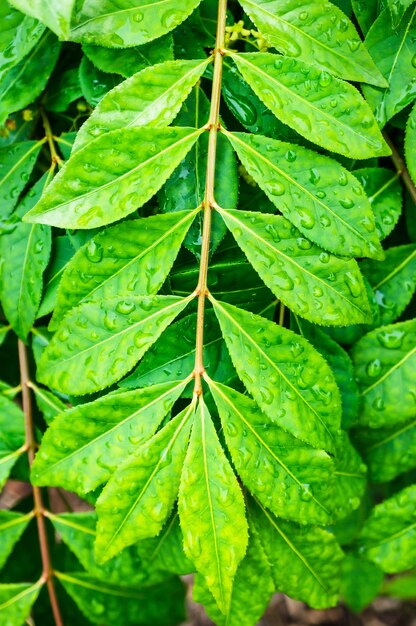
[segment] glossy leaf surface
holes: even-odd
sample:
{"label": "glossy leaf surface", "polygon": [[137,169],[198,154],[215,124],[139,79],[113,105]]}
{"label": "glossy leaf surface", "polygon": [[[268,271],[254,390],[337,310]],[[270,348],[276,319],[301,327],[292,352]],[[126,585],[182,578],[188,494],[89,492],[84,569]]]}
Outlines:
{"label": "glossy leaf surface", "polygon": [[31,518],[31,514],[22,515],[23,514],[5,510],[0,510],[0,535],[1,539],[0,550],[0,569],[3,567],[7,559],[12,551],[14,546],[26,528]]}
{"label": "glossy leaf surface", "polygon": [[17,63],[31,50],[45,30],[44,25],[39,23],[37,20],[23,14],[19,11],[14,11],[7,2],[3,2],[0,7],[0,75],[8,69],[12,67]]}
{"label": "glossy leaf surface", "polygon": [[183,469],[179,493],[179,509],[180,521],[184,536],[184,544],[185,552],[203,576],[209,589],[213,595],[221,612],[227,613],[230,605],[234,577],[238,566],[246,551],[248,540],[247,524],[243,497],[235,476],[222,448],[207,408],[203,401],[199,401],[188,450]]}
{"label": "glossy leaf surface", "polygon": [[303,237],[297,229],[287,220],[280,216],[244,211],[221,211],[221,215],[241,248],[264,282],[279,299],[298,315],[316,323],[326,325],[340,325],[354,322],[361,323],[370,320],[367,298],[363,281],[355,261],[343,259],[322,250]]}
{"label": "glossy leaf surface", "polygon": [[164,129],[131,128],[116,130],[101,137],[75,154],[62,169],[45,192],[41,200],[28,215],[28,221],[44,223],[71,228],[91,228],[113,222],[129,214],[142,205],[154,195],[195,142],[200,132],[193,129],[174,128]]}
{"label": "glossy leaf surface", "polygon": [[389,148],[384,142],[370,108],[355,88],[325,72],[296,59],[265,53],[249,53],[239,54],[229,53],[240,71],[255,93],[280,120],[291,127],[304,137],[329,150],[354,158],[360,159],[389,154]]}
{"label": "glossy leaf surface", "polygon": [[44,437],[40,448],[32,467],[32,479],[35,484],[43,485],[52,483],[80,493],[87,493],[107,481],[123,460],[135,451],[139,445],[151,437],[185,386],[185,382],[178,382],[158,385],[141,390],[106,395],[92,402],[77,406],[56,417]]}
{"label": "glossy leaf surface", "polygon": [[71,15],[76,0],[59,0],[59,2],[51,4],[48,0],[11,0],[11,4],[21,11],[37,19],[57,34],[60,38],[64,39],[68,38],[70,30]]}
{"label": "glossy leaf surface", "polygon": [[24,451],[23,445],[25,441],[24,422],[23,414],[20,408],[11,400],[0,394],[0,488],[2,488],[13,466],[19,457]]}
{"label": "glossy leaf surface", "polygon": [[416,180],[416,106],[414,106],[409,116],[408,121],[406,126],[405,143],[405,153],[406,163],[410,174],[414,183]]}
{"label": "glossy leaf surface", "polygon": [[6,626],[21,626],[29,615],[32,607],[38,596],[44,582],[40,581],[34,584],[26,583],[0,584],[0,616],[2,623]]}
{"label": "glossy leaf surface", "polygon": [[[334,436],[340,426],[341,408],[339,392],[331,371],[321,356],[308,342],[291,331],[251,313],[246,312],[231,305],[214,301],[213,305],[234,365],[241,379],[262,410],[281,427],[296,437],[316,447],[332,451],[334,447]],[[244,346],[244,358],[242,358],[242,346]]]}
{"label": "glossy leaf surface", "polygon": [[41,148],[41,142],[29,141],[17,143],[13,146],[0,148],[0,215],[2,219],[6,218],[12,211],[17,203],[20,194],[28,181],[37,159]]}

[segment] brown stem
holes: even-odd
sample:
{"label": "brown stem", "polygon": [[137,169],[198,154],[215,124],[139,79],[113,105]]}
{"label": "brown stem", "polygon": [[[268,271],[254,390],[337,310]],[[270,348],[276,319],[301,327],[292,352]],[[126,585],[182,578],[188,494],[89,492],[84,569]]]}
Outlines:
{"label": "brown stem", "polygon": [[223,58],[223,52],[225,35],[227,0],[218,0],[218,17],[216,39],[216,44],[214,52],[214,66],[210,113],[207,127],[209,131],[207,165],[205,190],[203,203],[204,215],[199,276],[196,292],[198,296],[198,304],[196,330],[196,350],[194,374],[195,380],[194,392],[198,397],[202,392],[201,377],[205,370],[203,360],[204,324],[205,300],[208,293],[207,282],[209,259],[209,251],[211,234],[212,211],[217,206],[214,193],[217,144],[217,137],[220,124],[219,112],[220,106]]}
{"label": "brown stem", "polygon": [[404,161],[390,138],[385,131],[383,133],[384,137],[392,151],[391,159],[397,171],[408,191],[414,203],[416,203],[416,189],[415,185],[412,180],[409,173]]}
{"label": "brown stem", "polygon": [[63,161],[56,151],[54,137],[47,115],[41,108],[40,111],[47,141],[48,143],[51,155],[51,160],[53,164],[58,164],[60,167],[63,163]]}
{"label": "brown stem", "polygon": [[[34,514],[36,518],[39,540],[43,571],[42,572],[42,579],[46,582],[52,610],[56,626],[63,626],[63,623],[57,599],[53,578],[53,573],[48,542],[44,515],[45,511],[41,491],[39,487],[32,485],[34,504]],[[31,466],[33,462],[37,446],[34,431],[33,414],[32,409],[31,392],[29,386],[30,382],[27,349],[24,343],[19,338],[18,343],[18,349],[22,396],[23,411],[25,416],[25,435],[29,464]]]}

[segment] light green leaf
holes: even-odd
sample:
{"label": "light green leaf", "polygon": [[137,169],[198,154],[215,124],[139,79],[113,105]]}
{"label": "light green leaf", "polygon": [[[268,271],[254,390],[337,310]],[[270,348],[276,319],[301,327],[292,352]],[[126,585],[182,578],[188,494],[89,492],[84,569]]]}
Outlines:
{"label": "light green leaf", "polygon": [[251,527],[248,548],[245,556],[238,567],[233,587],[229,612],[224,616],[219,610],[212,595],[209,591],[203,578],[199,574],[195,578],[192,595],[194,600],[203,604],[209,616],[217,626],[252,626],[260,620],[274,591],[274,585],[269,564],[261,544],[257,536],[255,529]]}
{"label": "light green leaf", "polygon": [[51,231],[50,227],[38,224],[28,224],[21,221],[22,217],[33,207],[40,197],[45,186],[47,174],[37,182],[17,208],[15,214],[17,221],[12,230],[0,237],[0,254],[2,258],[0,289],[0,297],[4,312],[13,329],[22,340],[26,341],[27,336],[34,323],[41,299],[43,282],[43,273],[48,263],[51,249]]}
{"label": "light green leaf", "polygon": [[33,102],[41,93],[45,87],[55,65],[60,51],[61,45],[53,33],[47,30],[41,37],[26,57],[1,75],[0,100],[0,125],[3,125],[8,115],[25,107]]}
{"label": "light green leaf", "polygon": [[373,111],[381,127],[397,113],[413,101],[416,96],[416,63],[414,59],[416,52],[416,8],[409,10],[395,31],[391,27],[391,16],[388,8],[383,11],[371,28],[366,38],[366,46],[386,80],[388,84],[388,88],[375,87],[368,85],[363,85],[362,89],[365,97]]}
{"label": "light green leaf", "polygon": [[332,503],[331,483],[334,467],[331,458],[323,451],[314,449],[303,443],[284,431],[264,414],[250,398],[241,394],[229,387],[216,383],[209,378],[208,382],[219,412],[227,445],[230,451],[235,468],[244,483],[259,500],[276,515],[298,522],[324,525],[330,523]]}
{"label": "light green leaf", "polygon": [[163,418],[170,410],[188,381],[151,386],[141,390],[106,395],[90,403],[82,404],[64,412],[54,419],[50,428],[46,431],[32,467],[32,481],[38,485],[57,485],[79,493],[87,493],[106,481],[122,462],[155,432]]}
{"label": "light green leaf", "polygon": [[291,223],[281,216],[245,211],[225,211],[218,209],[221,215],[239,245],[264,282],[281,301],[297,314],[317,324],[330,325],[341,325],[371,321],[371,315],[363,281],[355,260],[338,257],[322,250],[303,237]]}
{"label": "light green leaf", "polygon": [[375,506],[365,523],[358,539],[358,546],[360,554],[369,560],[375,563],[386,573],[394,573],[410,569],[416,565],[416,519],[415,515],[416,507],[416,485],[412,485],[403,489],[392,497]]}
{"label": "light green leaf", "polygon": [[362,398],[360,420],[360,425],[366,425],[375,428],[403,423],[415,415],[414,384],[414,374],[416,363],[416,319],[378,328],[367,334],[356,343],[353,349],[352,354],[356,377],[361,393]]}
{"label": "light green leaf", "polygon": [[40,318],[51,313],[54,309],[56,304],[57,292],[63,273],[68,263],[74,254],[74,249],[68,236],[58,236],[53,239],[52,246],[51,260],[46,270],[44,277],[44,292],[40,306],[36,318]]}
{"label": "light green leaf", "polygon": [[36,385],[31,380],[30,387],[34,392],[36,403],[47,424],[50,425],[57,415],[58,415],[67,409],[67,405],[55,395],[49,391]]}
{"label": "light green leaf", "polygon": [[21,11],[39,20],[58,35],[62,39],[67,39],[70,32],[70,24],[72,11],[76,0],[58,0],[60,2],[52,3],[48,0],[10,0],[11,4]]}
{"label": "light green leaf", "polygon": [[278,590],[298,600],[305,602],[312,608],[324,608],[337,605],[339,596],[341,565],[344,556],[334,536],[325,530],[311,526],[301,526],[276,518],[261,506],[255,506],[250,504],[249,513],[259,534],[260,539],[271,567],[275,584]]}
{"label": "light green leaf", "polygon": [[380,307],[380,320],[383,325],[392,323],[401,315],[411,300],[416,289],[416,244],[409,244],[386,249],[386,257],[383,262],[365,261],[361,262],[361,268],[364,274],[368,279],[375,292],[377,301]]}
{"label": "light green leaf", "polygon": [[416,572],[410,572],[410,573],[392,578],[387,579],[384,584],[382,590],[384,595],[395,598],[401,599],[405,601],[412,601],[415,599],[416,577]]}
{"label": "light green leaf", "polygon": [[32,606],[36,600],[41,589],[45,581],[41,579],[36,584],[26,583],[0,584],[0,619],[3,626],[23,626],[30,612]]}
{"label": "light green leaf", "polygon": [[160,129],[144,128],[130,128],[116,130],[104,135],[75,154],[64,166],[48,187],[40,201],[26,217],[28,221],[44,223],[70,228],[91,228],[110,223],[122,218],[141,206],[155,194],[190,149],[203,129],[175,128]]}
{"label": "light green leaf", "polygon": [[10,325],[0,325],[0,346],[1,346],[5,339],[7,335],[7,334],[11,328]]}
{"label": "light green leaf", "polygon": [[107,93],[81,128],[77,135],[73,149],[73,153],[89,144],[93,140],[113,130],[124,128],[141,127],[141,126],[162,128],[168,126],[176,116],[183,102],[208,65],[210,59],[193,61],[185,60],[168,61],[146,68],[135,74]]}
{"label": "light green leaf", "polygon": [[318,145],[351,158],[361,159],[390,154],[390,150],[382,137],[370,108],[356,89],[351,85],[336,78],[327,72],[317,69],[298,60],[269,53],[251,53],[237,54],[228,52],[235,62],[238,68],[255,93],[276,116],[279,120],[295,129],[299,134]]}
{"label": "light green leaf", "polygon": [[83,97],[91,107],[96,107],[108,92],[113,89],[122,82],[122,77],[117,74],[111,74],[102,72],[85,56],[84,56],[79,67],[79,81]]}
{"label": "light green leaf", "polygon": [[156,293],[164,282],[179,251],[182,242],[197,212],[196,210],[149,217],[145,219],[130,220],[104,230],[91,239],[77,251],[65,269],[58,289],[57,300],[50,329],[55,329],[69,310],[76,305],[92,300],[97,302],[118,296],[122,297],[135,294],[148,295]]}
{"label": "light green leaf", "polygon": [[124,48],[143,44],[158,38],[173,29],[187,18],[202,0],[183,0],[179,3],[175,0],[135,0],[133,7],[130,0],[119,0],[115,8],[113,0],[86,0],[74,17],[71,38],[74,41],[93,44],[113,48]]}
{"label": "light green leaf", "polygon": [[221,612],[226,614],[230,606],[234,576],[247,548],[248,536],[243,497],[235,476],[222,448],[207,408],[200,398],[192,431],[190,443],[183,470],[179,493],[179,512],[181,525],[184,535],[184,544],[185,552],[203,576],[209,589],[213,595]]}
{"label": "light green leaf", "polygon": [[161,584],[144,586],[133,586],[128,583],[117,585],[98,580],[82,572],[67,573],[55,572],[57,578],[88,620],[94,623],[102,623],[103,618],[109,624],[121,624],[139,626],[147,626],[151,624],[157,626],[169,626],[180,623],[185,619],[184,604],[185,587],[179,578],[173,578]]}
{"label": "light green leaf", "polygon": [[14,546],[24,531],[33,516],[32,512],[25,515],[11,511],[5,510],[0,510],[0,568],[2,568],[13,549]]}
{"label": "light green leaf", "polygon": [[385,83],[352,23],[341,10],[329,2],[313,0],[303,4],[295,0],[239,0],[244,9],[270,44],[282,53],[304,60],[320,68],[328,70],[336,75],[352,81],[362,81],[384,86]]}
{"label": "light green leaf", "polygon": [[346,256],[366,256],[379,258],[382,253],[375,229],[374,217],[369,203],[358,180],[337,162],[300,146],[271,139],[266,137],[240,133],[226,133],[244,166],[257,183],[279,210],[307,237],[322,247],[334,253]]}
{"label": "light green leaf", "polygon": [[355,434],[355,440],[368,466],[370,478],[374,482],[386,482],[392,480],[401,474],[416,467],[416,419],[412,418],[409,422],[391,427],[372,429],[359,429]]}
{"label": "light green leaf", "polygon": [[181,472],[187,449],[195,406],[191,404],[172,420],[146,443],[135,450],[134,454],[123,463],[115,472],[97,500],[97,511],[98,519],[95,552],[98,563],[105,562],[126,547],[144,539],[158,535],[171,512],[178,494]]}
{"label": "light green leaf", "polygon": [[404,146],[406,163],[408,169],[411,177],[416,184],[416,104],[412,109],[410,114],[406,125],[405,142]]}
{"label": "light green leaf", "polygon": [[390,10],[393,28],[396,29],[400,23],[403,17],[405,12],[408,8],[410,6],[414,3],[414,0],[386,0]]}
{"label": "light green leaf", "polygon": [[43,142],[25,141],[9,146],[0,148],[0,218],[4,219],[11,213],[18,201],[20,194],[29,180],[30,175],[34,167]]}
{"label": "light green leaf", "polygon": [[378,167],[372,168],[365,168],[354,170],[354,176],[357,177],[363,186],[373,210],[375,218],[376,227],[378,236],[381,240],[387,237],[394,228],[398,221],[402,210],[402,195],[401,186],[398,174],[389,169]]}
{"label": "light green leaf", "polygon": [[24,419],[23,413],[16,403],[4,396],[0,394],[0,490],[6,481],[13,466],[19,457],[25,450],[24,444],[25,442]]}
{"label": "light green leaf", "polygon": [[7,2],[2,2],[0,8],[0,76],[6,70],[12,67],[22,59],[33,48],[46,28],[36,20],[17,11],[13,10]]}
{"label": "light green leaf", "polygon": [[361,612],[368,605],[376,598],[380,591],[384,576],[382,571],[375,565],[365,559],[360,559],[350,555],[347,555],[343,562],[342,567],[341,595],[347,606],[357,613]]}
{"label": "light green leaf", "polygon": [[136,546],[124,550],[108,564],[98,565],[94,557],[94,543],[96,535],[96,528],[97,518],[95,512],[76,512],[57,515],[48,512],[48,517],[64,542],[76,556],[90,576],[108,583],[123,584],[127,581],[131,584],[151,584],[160,580],[162,575],[156,568],[151,568],[148,564],[144,565]]}
{"label": "light green leaf", "polygon": [[296,437],[318,448],[333,451],[335,443],[335,435],[339,429],[341,414],[340,396],[332,372],[322,357],[306,340],[287,329],[258,316],[222,302],[212,301],[217,316],[234,365],[241,379],[259,406],[271,420]]}
{"label": "light green leaf", "polygon": [[118,49],[103,47],[87,44],[82,45],[83,51],[90,60],[100,71],[110,73],[117,73],[127,78],[147,67],[173,59],[173,43],[172,36],[169,34],[143,45],[124,49]]}
{"label": "light green leaf", "polygon": [[364,35],[368,32],[369,29],[376,19],[379,13],[385,6],[385,0],[366,0],[364,3],[363,0],[351,0],[352,7],[356,18]]}

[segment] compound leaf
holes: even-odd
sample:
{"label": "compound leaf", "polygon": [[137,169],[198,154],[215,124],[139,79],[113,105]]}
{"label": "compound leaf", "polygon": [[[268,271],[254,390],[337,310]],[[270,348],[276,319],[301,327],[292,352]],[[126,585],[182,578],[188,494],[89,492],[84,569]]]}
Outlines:
{"label": "compound leaf", "polygon": [[32,481],[38,485],[57,485],[82,494],[87,493],[108,480],[110,476],[127,456],[135,451],[140,444],[150,438],[183,390],[187,381],[176,381],[143,389],[106,395],[92,402],[80,405],[62,413],[55,418],[50,428],[46,431],[32,467]]}
{"label": "compound leaf", "polygon": [[374,218],[370,204],[356,178],[335,161],[303,147],[260,136],[241,133],[226,133],[246,169],[278,209],[307,237],[325,249],[344,256],[366,256],[379,258],[381,250],[375,228]]}
{"label": "compound leaf", "polygon": [[355,322],[360,323],[372,320],[363,281],[355,260],[338,257],[322,250],[300,235],[299,231],[284,217],[256,212],[219,210],[225,222],[243,251],[264,282],[281,301],[297,314],[317,324],[330,325],[343,325]]}
{"label": "compound leaf", "polygon": [[360,339],[353,348],[352,355],[356,377],[362,397],[360,419],[360,425],[366,425],[375,428],[403,423],[414,416],[415,410],[414,394],[412,388],[416,363],[416,320],[409,320],[375,329]]}
{"label": "compound leaf", "polygon": [[282,53],[304,60],[348,80],[368,82],[372,84],[384,86],[385,82],[361,40],[353,24],[340,9],[329,2],[314,0],[304,3],[293,0],[240,0],[244,9],[271,45]]}
{"label": "compound leaf", "polygon": [[275,115],[278,119],[292,128],[305,138],[329,150],[354,158],[361,159],[390,154],[390,150],[384,140],[369,106],[354,87],[330,74],[292,58],[278,56],[268,53],[250,53],[236,54],[228,51],[241,73],[256,94]]}
{"label": "compound leaf", "polygon": [[139,294],[144,295],[154,294],[159,290],[167,276],[188,230],[197,212],[183,211],[164,215],[157,215],[144,219],[130,220],[108,228],[92,238],[77,251],[64,270],[58,291],[56,304],[50,328],[55,329],[69,310],[80,303],[90,300],[97,301],[114,297]]}
{"label": "compound leaf", "polygon": [[246,551],[248,540],[247,524],[243,497],[235,476],[222,448],[207,408],[204,402],[200,399],[195,417],[190,442],[183,469],[179,493],[179,509],[180,521],[184,536],[185,553],[205,579],[206,584],[213,595],[221,612],[226,614],[230,605],[234,577],[238,566]]}
{"label": "compound leaf", "polygon": [[141,206],[155,194],[189,150],[202,131],[188,128],[169,128],[165,129],[141,128],[117,129],[98,138],[71,157],[48,187],[40,201],[26,216],[27,221],[45,223],[70,228],[91,228],[110,223],[122,218]]}
{"label": "compound leaf", "polygon": [[416,500],[416,485],[412,485],[403,489],[392,497],[375,506],[365,523],[358,538],[358,548],[361,555],[375,563],[386,573],[394,573],[413,568],[416,564],[415,522]]}
{"label": "compound leaf", "polygon": [[212,301],[222,332],[235,367],[242,381],[266,415],[291,434],[317,448],[333,451],[335,444],[335,434],[339,429],[341,414],[340,396],[332,372],[320,354],[304,339],[291,331],[252,313],[246,312],[224,302]]}
{"label": "compound leaf", "polygon": [[173,29],[187,18],[202,0],[183,0],[179,3],[175,0],[163,0],[157,1],[139,0],[135,1],[133,7],[130,0],[122,0],[117,2],[116,9],[113,0],[85,0],[74,17],[71,34],[71,39],[78,42],[99,45],[111,48],[124,48],[132,46],[141,45],[160,37]]}
{"label": "compound leaf", "polygon": [[99,562],[105,562],[125,547],[133,544],[140,540],[158,535],[171,512],[178,493],[180,478],[187,447],[195,406],[191,404],[172,420],[146,443],[136,449],[134,454],[117,469],[100,495],[97,502],[98,521],[95,554]]}
{"label": "compound leaf", "polygon": [[205,59],[196,61],[186,60],[167,61],[144,69],[126,80],[107,93],[77,134],[73,149],[73,153],[86,146],[93,140],[113,130],[144,126],[161,128],[169,125],[179,111],[181,105],[206,68],[210,60]]}

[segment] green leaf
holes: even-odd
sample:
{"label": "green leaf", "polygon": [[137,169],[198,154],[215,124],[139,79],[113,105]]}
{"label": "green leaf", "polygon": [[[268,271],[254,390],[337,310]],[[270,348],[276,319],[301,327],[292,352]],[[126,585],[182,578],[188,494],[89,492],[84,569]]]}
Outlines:
{"label": "green leaf", "polygon": [[96,529],[97,518],[95,512],[76,512],[57,515],[49,513],[48,517],[64,542],[76,556],[90,576],[108,583],[123,584],[127,581],[131,584],[152,584],[161,580],[161,574],[157,569],[144,565],[136,546],[124,550],[108,564],[98,565],[94,557],[94,543],[96,535]]}
{"label": "green leaf", "polygon": [[241,379],[259,406],[269,418],[291,434],[315,447],[333,451],[335,443],[334,437],[340,426],[341,408],[339,392],[331,371],[322,357],[308,342],[291,331],[256,315],[244,311],[228,304],[212,301],[217,316],[234,365]]}
{"label": "green leaf", "polygon": [[60,43],[52,32],[47,30],[41,37],[26,57],[1,75],[0,102],[0,125],[3,125],[9,114],[23,108],[32,103],[35,98],[43,91],[56,63],[61,47]]}
{"label": "green leaf", "polygon": [[342,518],[360,506],[361,499],[364,494],[367,485],[366,474],[366,467],[357,451],[350,442],[348,435],[345,431],[340,431],[337,440],[334,460],[336,469],[334,486],[332,495],[335,517]]}
{"label": "green leaf", "polygon": [[374,600],[380,591],[384,576],[382,571],[374,564],[364,559],[360,559],[350,555],[347,555],[343,562],[342,567],[341,595],[346,605],[355,612],[359,613]]}
{"label": "green leaf", "polygon": [[11,329],[10,325],[1,325],[0,328],[0,346],[2,345],[10,329]]}
{"label": "green leaf", "polygon": [[102,47],[88,44],[84,44],[82,48],[84,53],[90,60],[100,71],[110,73],[117,73],[127,78],[147,67],[173,59],[173,43],[171,35],[166,35],[156,40],[143,45],[124,49],[118,49]]}
{"label": "green leaf", "polygon": [[375,230],[374,217],[369,203],[358,180],[337,162],[300,146],[263,137],[241,133],[226,133],[244,166],[268,197],[283,214],[288,219],[307,237],[322,247],[334,253],[346,256],[367,256],[379,258],[382,252]]}
{"label": "green leaf", "polygon": [[383,11],[371,28],[366,38],[366,46],[386,80],[388,84],[388,88],[375,87],[368,85],[363,85],[362,89],[365,97],[373,111],[381,127],[397,113],[413,101],[416,95],[416,64],[413,60],[416,53],[416,8],[409,10],[396,30],[392,30],[390,13],[387,8]]}
{"label": "green leaf", "polygon": [[54,572],[62,585],[88,620],[94,623],[102,623],[103,618],[109,624],[122,624],[126,626],[170,626],[185,620],[184,605],[185,588],[179,578],[169,580],[162,584],[138,587],[127,584],[117,585],[98,580],[82,572],[67,573]]}
{"label": "green leaf", "polygon": [[280,120],[317,145],[352,158],[362,159],[390,154],[390,150],[382,137],[370,108],[356,89],[347,83],[336,78],[330,74],[292,58],[278,56],[268,53],[252,53],[236,54],[228,51],[240,71],[255,93],[274,114]]}
{"label": "green leaf", "polygon": [[77,251],[65,269],[58,289],[57,300],[50,329],[55,329],[69,310],[79,304],[92,300],[96,302],[117,296],[121,297],[138,294],[145,295],[154,294],[159,290],[167,276],[176,257],[186,233],[195,217],[197,211],[183,211],[178,213],[154,216],[144,219],[130,220],[106,229],[92,238]]}
{"label": "green leaf", "polygon": [[249,509],[250,516],[253,520],[272,570],[275,585],[279,591],[285,593],[295,599],[305,602],[312,608],[324,608],[337,605],[339,594],[341,564],[344,556],[334,536],[325,530],[311,526],[301,526],[275,518],[260,505],[255,507],[251,505]]}
{"label": "green leaf", "polygon": [[363,43],[362,43],[354,26],[342,11],[330,3],[315,0],[302,4],[295,0],[240,0],[244,9],[270,44],[282,53],[304,60],[320,68],[325,69],[343,78],[354,81],[362,81],[384,86],[385,83]]}
{"label": "green leaf", "polygon": [[58,236],[53,239],[52,244],[51,260],[46,270],[44,277],[44,291],[41,303],[36,318],[40,318],[50,313],[54,310],[56,303],[57,293],[60,281],[68,263],[74,254],[74,249],[68,236]]}
{"label": "green leaf", "polygon": [[374,482],[386,482],[392,480],[401,474],[416,467],[416,419],[412,418],[409,422],[391,427],[372,429],[359,429],[355,434],[355,440],[368,466],[370,478]]}
{"label": "green leaf", "polygon": [[380,320],[383,325],[392,323],[401,315],[411,300],[416,290],[416,244],[408,244],[387,249],[384,262],[363,261],[360,268],[367,277],[375,292],[377,301],[380,307]]}
{"label": "green leaf", "polygon": [[406,164],[413,182],[416,183],[416,104],[412,109],[407,121],[406,128],[404,150],[405,148],[405,154]]}
{"label": "green leaf", "polygon": [[96,107],[108,92],[116,87],[120,83],[122,82],[122,78],[117,74],[112,74],[101,72],[88,58],[84,56],[79,67],[79,78],[82,95],[90,106]]}
{"label": "green leaf", "polygon": [[11,4],[21,11],[39,20],[58,35],[62,39],[67,39],[69,35],[71,18],[75,0],[59,0],[59,2],[51,4],[48,0],[10,0]]}
{"label": "green leaf", "polygon": [[365,523],[358,539],[358,546],[360,554],[369,560],[375,563],[386,573],[393,573],[410,569],[416,565],[415,519],[416,503],[416,485],[412,485],[397,493],[392,497],[375,506]]}
{"label": "green leaf", "polygon": [[6,481],[13,466],[19,457],[24,451],[25,434],[24,427],[24,417],[22,412],[16,403],[0,394],[0,490]]}
{"label": "green leaf", "polygon": [[218,209],[225,222],[243,251],[264,282],[281,301],[297,314],[317,324],[330,325],[341,325],[371,321],[370,311],[363,281],[355,260],[338,257],[322,250],[303,237],[297,229],[283,217],[255,212],[239,211],[225,211]]}
{"label": "green leaf", "polygon": [[382,240],[393,230],[399,219],[402,209],[402,192],[398,174],[388,169],[377,167],[372,168],[365,168],[354,170],[354,175],[362,184],[372,207],[374,213],[378,237]]}
{"label": "green leaf", "polygon": [[96,546],[95,551],[98,562],[105,562],[125,547],[133,544],[140,540],[158,535],[171,512],[178,493],[181,472],[187,449],[195,406],[191,404],[148,441],[138,448],[132,457],[128,458],[114,473],[97,500],[97,511],[98,517]]}
{"label": "green leaf", "polygon": [[46,110],[56,112],[65,112],[71,103],[82,97],[83,93],[81,87],[78,68],[70,68],[58,76],[54,76],[52,83],[48,88],[44,98],[44,105]]}
{"label": "green leaf", "polygon": [[187,18],[202,0],[181,0],[180,4],[175,0],[163,0],[157,1],[137,0],[132,7],[130,0],[122,0],[117,2],[116,9],[112,0],[91,0],[84,3],[74,17],[72,26],[71,39],[78,42],[87,43],[113,48],[124,48],[144,44],[157,38],[170,31]]}
{"label": "green leaf", "polygon": [[38,485],[57,485],[79,493],[87,493],[107,481],[120,464],[124,460],[137,449],[138,445],[150,438],[183,390],[188,381],[175,382],[152,386],[145,389],[107,395],[89,403],[82,404],[62,413],[54,419],[50,428],[46,431],[32,467],[32,481]]}
{"label": "green leaf", "polygon": [[408,321],[381,327],[367,334],[357,342],[353,349],[352,354],[356,377],[362,397],[360,420],[360,425],[366,425],[375,428],[403,423],[414,416],[415,408],[413,386],[416,361],[416,320]]}
{"label": "green leaf", "polygon": [[176,116],[182,103],[186,98],[194,85],[205,71],[210,59],[193,61],[184,60],[168,61],[144,69],[126,80],[107,93],[81,128],[77,135],[73,149],[73,153],[86,146],[93,140],[113,130],[124,128],[141,127],[141,126],[162,128],[168,126]]}
{"label": "green leaf", "polygon": [[45,581],[41,579],[36,584],[26,583],[0,584],[0,619],[3,626],[23,626],[30,612],[32,606],[35,602]]}
{"label": "green leaf", "polygon": [[218,384],[209,379],[208,382],[219,412],[227,445],[230,451],[235,468],[244,483],[259,500],[276,515],[301,523],[312,523],[324,525],[331,522],[331,481],[334,469],[331,459],[324,451],[315,449],[303,443],[284,431],[274,422],[265,416],[251,399],[226,386]]}
{"label": "green leaf", "polygon": [[4,220],[13,210],[18,201],[20,195],[28,181],[37,159],[43,142],[29,141],[16,143],[11,146],[0,148],[0,218]]}
{"label": "green leaf", "polygon": [[346,430],[355,424],[358,416],[359,398],[359,393],[357,384],[355,380],[352,363],[350,358],[346,351],[335,341],[329,337],[326,333],[316,326],[298,318],[296,320],[301,335],[311,343],[318,350],[328,363],[332,371],[341,394],[342,410],[342,425]]}
{"label": "green leaf", "polygon": [[7,2],[2,2],[0,8],[0,75],[4,72],[18,63],[22,58],[28,54],[44,32],[45,27],[36,20],[17,11],[13,10]]}
{"label": "green leaf", "polygon": [[354,13],[364,35],[367,33],[385,4],[385,0],[367,0],[364,2],[361,0],[352,0],[352,5]]}
{"label": "green leaf", "polygon": [[202,576],[196,575],[193,588],[193,599],[203,604],[208,614],[217,626],[252,626],[260,620],[274,591],[274,586],[269,563],[254,528],[250,528],[250,534],[247,552],[237,570],[232,592],[230,607],[226,617],[220,612]]}
{"label": "green leaf", "polygon": [[183,469],[179,493],[179,512],[181,525],[184,535],[184,544],[185,552],[203,576],[208,587],[214,597],[221,612],[226,614],[230,606],[234,576],[247,548],[248,536],[243,497],[235,476],[222,448],[207,408],[202,399],[200,399],[195,417],[191,438]]}
{"label": "green leaf", "polygon": [[23,514],[5,510],[0,510],[0,535],[1,539],[0,548],[0,568],[2,568],[13,549],[14,546],[21,536],[33,516],[33,513]]}
{"label": "green leaf", "polygon": [[70,228],[92,228],[113,222],[129,214],[142,205],[154,195],[192,146],[203,129],[198,130],[181,128],[155,129],[149,128],[129,128],[116,130],[104,135],[75,154],[64,166],[48,187],[40,201],[27,216],[27,221],[44,223]]}
{"label": "green leaf", "polygon": [[386,580],[383,586],[383,594],[395,598],[403,599],[404,601],[409,600],[411,601],[415,599],[416,572],[411,572],[408,574],[392,578]]}
{"label": "green leaf", "polygon": [[414,0],[386,0],[390,10],[393,28],[396,29],[400,23],[403,17],[406,10],[413,4]]}
{"label": "green leaf", "polygon": [[38,224],[28,224],[21,221],[22,217],[33,207],[40,197],[45,186],[47,174],[37,182],[17,208],[15,216],[18,220],[11,231],[0,237],[0,254],[2,258],[0,290],[0,297],[4,312],[13,329],[24,342],[34,323],[41,299],[43,282],[43,273],[48,263],[51,249],[51,231],[50,227]]}
{"label": "green leaf", "polygon": [[67,409],[67,405],[55,395],[49,391],[36,385],[31,380],[30,387],[34,392],[36,403],[47,424],[50,425],[57,415],[63,412]]}
{"label": "green leaf", "polygon": [[[204,198],[206,179],[206,164],[208,156],[208,133],[203,133],[160,191],[158,196],[162,211],[177,211],[201,205]],[[214,190],[216,200],[222,206],[229,208],[236,208],[238,201],[238,183],[237,164],[234,152],[228,141],[220,134],[217,139],[218,143],[216,162]],[[210,103],[199,84],[197,84],[184,104],[174,123],[180,126],[187,126],[198,127],[209,118]],[[203,212],[201,212],[186,236],[184,244],[199,259],[203,226]],[[212,216],[210,251],[213,252],[218,246],[226,231],[226,227],[219,215],[214,212]]]}

